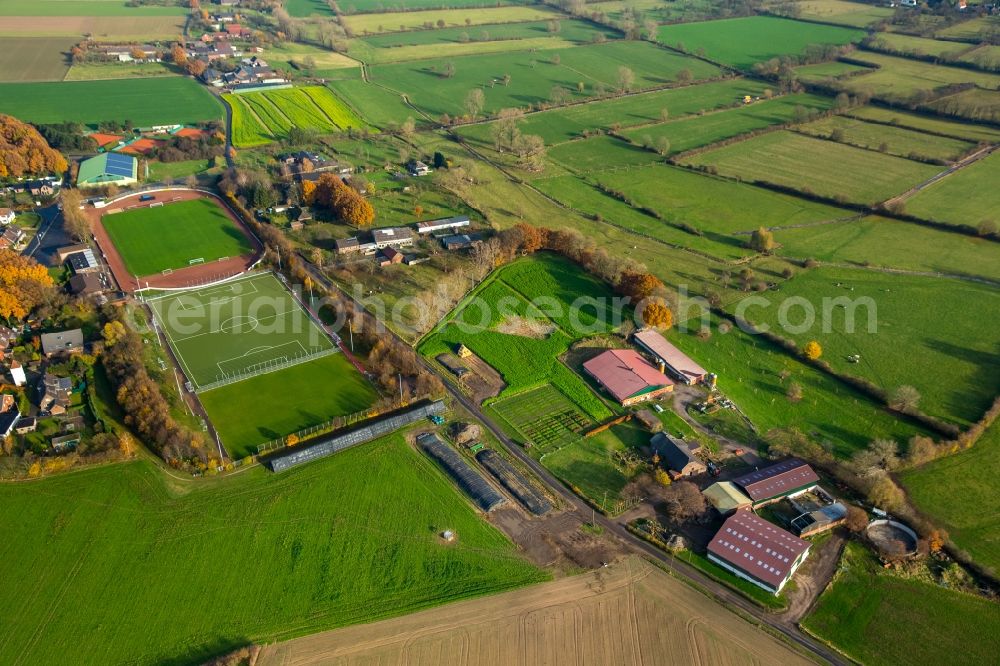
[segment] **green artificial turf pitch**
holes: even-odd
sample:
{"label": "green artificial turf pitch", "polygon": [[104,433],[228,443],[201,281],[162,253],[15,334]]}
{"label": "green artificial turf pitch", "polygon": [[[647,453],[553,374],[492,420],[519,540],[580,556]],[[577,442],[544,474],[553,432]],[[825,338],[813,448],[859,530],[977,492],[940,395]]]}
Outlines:
{"label": "green artificial turf pitch", "polygon": [[205,263],[228,257],[234,257],[251,253],[252,247],[249,240],[220,206],[210,199],[196,199],[162,206],[142,208],[104,215],[102,222],[132,276],[140,277],[187,267],[195,260],[201,259]]}
{"label": "green artificial turf pitch", "polygon": [[334,351],[335,345],[273,274],[264,273],[206,288],[182,292],[152,299],[149,303],[189,381],[198,389],[217,381],[261,372],[280,364]]}

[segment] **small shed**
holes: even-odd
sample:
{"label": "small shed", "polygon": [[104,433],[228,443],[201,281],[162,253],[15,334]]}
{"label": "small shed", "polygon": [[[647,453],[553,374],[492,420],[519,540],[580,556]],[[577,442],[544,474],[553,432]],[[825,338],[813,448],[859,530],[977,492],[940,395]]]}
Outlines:
{"label": "small shed", "polygon": [[726,516],[738,510],[749,509],[752,505],[752,500],[743,493],[730,481],[716,482],[701,492],[706,499],[721,515]]}
{"label": "small shed", "polygon": [[457,355],[461,358],[468,358],[473,356],[473,352],[463,344],[459,343],[457,350]]}

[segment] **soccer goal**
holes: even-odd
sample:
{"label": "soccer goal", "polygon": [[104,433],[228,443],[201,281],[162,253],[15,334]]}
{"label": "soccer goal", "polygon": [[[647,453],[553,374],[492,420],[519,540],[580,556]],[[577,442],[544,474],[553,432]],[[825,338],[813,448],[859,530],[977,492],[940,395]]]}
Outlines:
{"label": "soccer goal", "polygon": [[189,260],[189,265],[192,265],[204,263],[204,258],[197,258]]}

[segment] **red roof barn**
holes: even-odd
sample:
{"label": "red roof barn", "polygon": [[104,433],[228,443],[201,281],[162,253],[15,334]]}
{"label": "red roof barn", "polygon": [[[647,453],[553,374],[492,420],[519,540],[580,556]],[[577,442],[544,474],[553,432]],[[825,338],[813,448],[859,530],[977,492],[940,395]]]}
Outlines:
{"label": "red roof barn", "polygon": [[626,349],[614,349],[607,351],[584,363],[584,370],[615,397],[622,405],[628,405],[657,397],[673,389],[673,382],[634,350]]}
{"label": "red roof barn", "polygon": [[819,477],[809,465],[800,459],[792,458],[749,473],[732,480],[753,500],[755,507],[760,506],[787,496],[796,494],[811,488],[819,482]]}
{"label": "red roof barn", "polygon": [[708,559],[737,575],[777,595],[804,560],[810,547],[809,543],[759,517],[751,511],[736,511],[723,525],[708,546]]}

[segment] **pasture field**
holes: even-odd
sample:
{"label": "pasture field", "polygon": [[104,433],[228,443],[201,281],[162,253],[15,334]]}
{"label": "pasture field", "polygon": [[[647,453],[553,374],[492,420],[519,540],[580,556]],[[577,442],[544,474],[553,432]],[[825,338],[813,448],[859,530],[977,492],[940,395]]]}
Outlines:
{"label": "pasture field", "polygon": [[972,50],[974,46],[966,43],[938,40],[896,33],[883,32],[877,36],[877,45],[879,49],[889,50],[902,55],[930,56],[939,57],[957,57],[965,52]]}
{"label": "pasture field", "polygon": [[885,666],[912,661],[914,646],[919,645],[921,662],[955,661],[955,655],[961,655],[961,661],[972,664],[992,661],[997,649],[997,635],[1000,630],[1000,608],[994,603],[983,598],[951,590],[917,578],[905,578],[885,572],[874,557],[859,543],[849,541],[834,581],[820,597],[812,613],[801,622],[809,632],[830,643],[856,661],[874,666]]}
{"label": "pasture field", "polygon": [[931,90],[943,86],[961,83],[971,83],[989,90],[996,90],[1000,85],[1000,75],[963,68],[952,67],[867,51],[860,51],[851,55],[855,59],[877,67],[871,73],[847,78],[841,82],[842,87],[851,92],[861,92],[870,93],[877,97],[895,99],[908,99],[914,92]]}
{"label": "pasture field", "polygon": [[[964,427],[979,419],[1000,392],[1000,358],[995,354],[1000,341],[1000,296],[995,288],[977,283],[929,277],[894,275],[856,269],[818,268],[802,272],[776,289],[759,294],[768,302],[747,308],[744,316],[756,324],[766,324],[773,333],[795,341],[801,349],[809,340],[817,340],[824,350],[823,357],[837,373],[862,377],[889,394],[904,384],[915,387],[922,397],[918,405],[924,412]],[[788,327],[780,325],[783,304],[794,298],[810,305],[815,315],[811,325],[803,307],[790,307],[787,312]],[[841,298],[850,305],[823,305]],[[859,363],[851,363],[847,358],[855,353],[861,356]],[[727,308],[731,313],[738,303],[732,303]]]}
{"label": "pasture field", "polygon": [[945,97],[925,105],[928,108],[936,112],[977,121],[983,121],[996,122],[1000,121],[1000,93],[996,90],[988,90],[976,88]]}
{"label": "pasture field", "polygon": [[875,216],[870,216],[856,221],[775,231],[775,238],[781,244],[780,254],[801,259],[813,258],[825,262],[836,262],[963,275],[979,276],[1000,281],[1000,262],[996,261],[997,246],[992,241],[962,234],[949,233],[923,226]]}
{"label": "pasture field", "polygon": [[840,0],[806,0],[793,3],[799,10],[799,18],[861,28],[866,27],[881,20],[892,16],[893,10],[887,7]]}
{"label": "pasture field", "polygon": [[[577,176],[566,175],[532,181],[532,185],[553,198],[593,219],[600,215],[603,227],[612,226],[625,232],[641,234],[673,246],[698,250],[713,256],[728,259],[744,257],[751,252],[745,248],[743,240],[717,234],[695,235],[670,223],[676,218],[672,215],[665,221],[654,218],[603,192],[594,185]],[[590,176],[603,182],[606,178],[620,177],[629,188],[634,180],[648,178],[656,175],[658,166],[650,165],[645,168],[638,167],[614,172],[607,171]],[[635,239],[626,236],[621,241],[635,244]]]}
{"label": "pasture field", "polygon": [[360,40],[354,40],[349,51],[350,55],[370,65],[379,65],[417,60],[435,59],[447,57],[452,58],[467,56],[517,52],[534,52],[571,47],[575,44],[560,37],[534,37],[522,39],[517,39],[459,42],[448,42],[437,44],[425,44],[387,48],[370,48]]}
{"label": "pasture field", "polygon": [[833,61],[795,67],[794,70],[797,78],[805,82],[820,82],[830,79],[834,79],[856,74],[860,72],[871,72],[872,68],[839,61]]}
{"label": "pasture field", "polygon": [[454,8],[384,14],[357,14],[344,16],[343,20],[356,36],[422,29],[426,24],[437,25],[440,20],[448,27],[476,26],[486,24],[535,21],[559,20],[565,17],[554,11],[533,6],[515,6],[500,7]]}
{"label": "pasture field", "polygon": [[441,7],[462,8],[496,7],[509,5],[530,4],[525,0],[497,0],[493,1],[481,0],[340,0],[338,5],[345,14],[358,14],[403,11],[410,11],[424,9],[440,9]]}
{"label": "pasture field", "polygon": [[[822,444],[826,444],[834,455],[845,458],[868,445],[872,439],[881,437],[903,442],[922,431],[893,417],[864,395],[789,356],[786,352],[761,337],[747,334],[735,327],[727,332],[718,329],[718,320],[712,319],[712,338],[704,343],[696,337],[701,322],[693,320],[669,335],[671,341],[705,368],[719,375],[719,388],[742,409],[762,434],[773,428],[782,428],[797,424],[805,434]],[[785,396],[791,381],[801,385],[803,390],[802,400],[794,403]]]}
{"label": "pasture field", "polygon": [[923,132],[925,136],[934,134],[962,139],[972,142],[1000,143],[1000,129],[984,125],[976,125],[965,122],[952,122],[918,114],[904,112],[899,110],[873,106],[867,106],[850,110],[847,115],[869,121],[889,124]]}
{"label": "pasture field", "polygon": [[749,181],[758,180],[801,190],[809,190],[823,196],[866,204],[886,200],[928,179],[942,171],[942,167],[922,163],[806,136],[783,130],[770,133],[683,159],[686,165],[715,167],[720,174]]}
{"label": "pasture field", "polygon": [[[0,113],[7,113],[27,122],[42,123],[78,122],[94,126],[103,121],[131,121],[137,126],[148,126],[162,124],[195,124],[203,121],[220,119],[224,112],[217,100],[202,86],[189,78],[180,76],[121,80],[45,83],[0,83]],[[170,104],[163,104],[164,99],[170,100]]]}
{"label": "pasture field", "polygon": [[647,20],[651,20],[661,23],[698,20],[711,17],[718,5],[710,0],[677,0],[666,4],[657,0],[603,0],[587,4],[588,13],[595,12],[602,13],[608,18],[615,21],[621,21],[625,16],[627,10],[632,10]]}
{"label": "pasture field", "polygon": [[[230,455],[237,459],[257,453],[257,445],[327,422],[336,417],[360,412],[373,404],[378,396],[372,386],[340,352],[320,357],[295,366],[250,378],[200,393],[199,398]],[[258,404],[265,395],[267,403],[253,413],[253,418],[247,418],[247,405]]]}
{"label": "pasture field", "polygon": [[225,99],[233,106],[234,144],[238,146],[248,146],[257,145],[284,137],[292,127],[314,130],[323,133],[329,133],[366,126],[363,121],[328,89],[320,85],[295,88],[225,95]]}
{"label": "pasture field", "polygon": [[140,277],[189,266],[192,259],[202,259],[206,263],[225,257],[233,257],[250,254],[252,250],[251,242],[215,200],[206,197],[154,207],[148,207],[103,215],[102,222],[132,276]]}
{"label": "pasture field", "polygon": [[347,75],[359,76],[359,63],[343,54],[315,46],[291,42],[287,42],[279,46],[271,46],[267,51],[267,61],[272,65],[291,71],[297,69],[291,64],[293,60],[300,63],[307,58],[311,58],[315,62],[315,67],[309,71],[318,76],[333,78],[340,78]]}
{"label": "pasture field", "polygon": [[[661,113],[665,110],[670,118],[681,118],[705,111],[728,108],[741,103],[744,95],[761,96],[766,88],[766,84],[742,79],[733,79],[650,92],[621,98],[597,101],[533,113],[524,117],[520,124],[523,133],[539,135],[549,145],[580,137],[584,132],[597,130],[608,131],[615,123],[627,128],[649,125],[663,121]],[[492,146],[489,124],[459,127],[459,134],[483,146]]]}
{"label": "pasture field", "polygon": [[984,44],[964,54],[960,59],[962,61],[972,63],[976,66],[994,71],[1000,69],[1000,46]]}
{"label": "pasture field", "polygon": [[[394,91],[407,94],[414,105],[432,117],[438,117],[445,113],[455,116],[465,114],[464,100],[471,89],[481,87],[485,95],[485,112],[490,113],[506,107],[523,107],[535,102],[549,100],[554,85],[566,88],[571,100],[580,100],[594,94],[595,88],[613,89],[617,86],[618,68],[627,65],[635,74],[634,89],[662,86],[675,82],[679,72],[686,70],[696,80],[718,76],[721,72],[715,66],[687,57],[671,53],[645,42],[617,40],[602,44],[552,50],[539,53],[521,52],[464,57],[454,62],[442,59],[374,66],[369,70],[372,80]],[[448,78],[444,73],[449,63],[455,67],[454,75]],[[501,82],[505,74],[511,76],[510,84],[506,86]],[[578,82],[584,82],[584,93],[578,91]],[[554,63],[555,56],[559,56],[559,64]]]}
{"label": "pasture field", "polygon": [[977,563],[994,571],[1000,571],[1000,527],[995,518],[1000,507],[993,483],[1000,468],[1000,423],[994,422],[970,449],[931,462],[917,469],[902,474],[902,480],[909,497],[919,509],[933,517],[936,523],[946,529],[951,539],[962,550],[967,552]]}
{"label": "pasture field", "polygon": [[49,81],[61,81],[70,69],[69,52],[75,41],[67,38],[0,37],[0,82]]}
{"label": "pasture field", "polygon": [[418,122],[422,118],[405,104],[400,94],[356,78],[328,82],[328,87],[354,109],[363,109],[364,120],[372,125],[383,128],[400,125],[409,117],[414,117]]}
{"label": "pasture field", "polygon": [[996,16],[987,16],[970,19],[942,29],[936,32],[936,36],[941,37],[945,37],[974,40],[979,39],[985,34],[1000,27],[1000,17]]}
{"label": "pasture field", "polygon": [[9,17],[21,16],[28,17],[75,17],[79,16],[94,17],[180,16],[184,16],[188,11],[185,7],[166,5],[127,6],[125,0],[34,0],[30,3],[23,0],[0,0],[0,16]]}
{"label": "pasture field", "polygon": [[[213,169],[218,173],[222,170],[220,166],[213,167],[211,160],[198,159],[176,162],[162,162],[154,160],[148,162],[149,170],[149,182],[162,182],[168,179],[184,178],[189,175],[198,175]],[[224,162],[220,159],[218,164],[224,166]]]}
{"label": "pasture field", "polygon": [[154,297],[148,301],[187,378],[198,391],[218,381],[234,379],[273,368],[277,365],[337,351],[333,342],[278,279],[271,273],[258,273],[217,285]]}
{"label": "pasture field", "polygon": [[[557,32],[550,32],[548,21],[487,24],[436,29],[396,32],[365,37],[358,40],[372,49],[395,49],[408,46],[436,46],[465,43],[482,45],[492,40],[506,40],[515,42],[537,38],[561,39],[566,42],[581,43],[588,43],[593,41],[598,34],[608,39],[613,39],[621,35],[617,31],[585,21],[561,18]],[[391,17],[383,15],[384,18],[391,20]]]}
{"label": "pasture field", "polygon": [[297,18],[303,18],[311,16],[317,16],[332,17],[336,15],[325,0],[287,0],[283,6],[290,16]]}
{"label": "pasture field", "polygon": [[[437,466],[396,434],[276,476],[257,466],[221,481],[176,481],[146,460],[91,468],[29,484],[2,484],[1,551],[9,577],[0,591],[0,604],[13,611],[0,630],[0,663],[64,664],[68,653],[79,663],[200,663],[252,641],[263,643],[292,638],[322,630],[401,615],[465,598],[486,595],[545,580],[546,574],[527,563],[506,537],[483,521]],[[458,544],[443,548],[436,533],[448,527],[461,536]],[[268,407],[265,401],[255,400],[259,412]]]}
{"label": "pasture field", "polygon": [[936,136],[904,128],[866,122],[861,120],[839,116],[834,116],[796,127],[797,131],[813,136],[831,139],[835,132],[840,134],[838,141],[845,144],[892,154],[897,156],[930,160],[956,161],[976,148],[976,143],[953,138]]}
{"label": "pasture field", "polygon": [[635,129],[625,132],[625,136],[637,143],[645,143],[648,138],[652,142],[663,136],[670,141],[670,154],[678,153],[711,144],[729,138],[775,125],[793,122],[798,113],[806,111],[825,111],[832,107],[833,99],[802,93],[788,95],[694,117],[681,119]]}
{"label": "pasture field", "polygon": [[975,226],[988,219],[1000,225],[1000,188],[996,187],[1000,173],[1000,151],[994,153],[933,184],[906,201],[905,206],[908,214],[949,224]]}
{"label": "pasture field", "polygon": [[[431,359],[441,353],[453,352],[463,343],[502,375],[507,387],[500,397],[505,397],[548,383],[563,393],[591,418],[598,420],[611,417],[611,411],[590,389],[584,381],[558,360],[572,342],[586,335],[609,332],[618,316],[611,307],[612,292],[603,284],[584,273],[564,259],[552,256],[539,256],[524,259],[504,268],[492,279],[485,282],[463,302],[447,320],[420,345],[420,352]],[[514,319],[530,320],[550,329],[550,333],[536,336],[501,333],[497,328]],[[571,319],[570,304],[580,297],[607,299],[579,311],[580,331]],[[529,301],[541,297],[556,301],[558,311],[540,309]]]}
{"label": "pasture field", "polygon": [[792,226],[850,217],[853,212],[811,201],[666,165],[613,174],[607,173],[598,175],[597,180],[609,188],[623,192],[640,206],[648,206],[662,215],[665,220],[680,224],[685,223],[701,230],[708,236],[738,232],[750,232],[761,226],[770,227]]}
{"label": "pasture field", "polygon": [[438,666],[444,655],[462,652],[464,662],[484,666],[505,666],[516,663],[573,666],[598,663],[643,666],[662,664],[665,653],[678,663],[735,666],[739,664],[766,663],[799,666],[808,663],[802,656],[685,584],[635,557],[596,572],[590,572],[483,600],[457,603],[407,617],[351,629],[332,631],[266,647],[257,662],[262,666],[315,663],[384,664],[404,663],[413,666]]}
{"label": "pasture field", "polygon": [[107,41],[145,41],[175,38],[182,33],[185,20],[183,15],[151,16],[61,16],[49,17],[27,16],[5,16],[0,22],[0,36],[31,37],[66,37],[81,40],[87,34],[94,40]]}
{"label": "pasture field", "polygon": [[[601,135],[595,137],[563,143],[550,149],[547,155],[548,159],[576,173],[592,173],[645,165],[664,159],[654,152],[607,135]],[[542,177],[549,175],[543,172]]]}
{"label": "pasture field", "polygon": [[87,63],[73,64],[65,75],[63,81],[88,81],[112,79],[126,79],[161,76],[173,76],[177,74],[177,70],[173,69],[165,63],[120,63]]}
{"label": "pasture field", "polygon": [[661,26],[658,33],[658,41],[671,46],[682,45],[685,50],[693,53],[702,48],[708,58],[742,69],[749,69],[753,64],[781,56],[793,56],[803,54],[809,45],[829,44],[840,45],[858,41],[865,35],[863,31],[849,28],[816,24],[766,16],[750,17]]}

